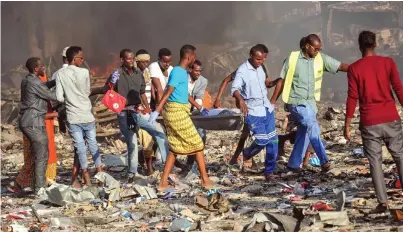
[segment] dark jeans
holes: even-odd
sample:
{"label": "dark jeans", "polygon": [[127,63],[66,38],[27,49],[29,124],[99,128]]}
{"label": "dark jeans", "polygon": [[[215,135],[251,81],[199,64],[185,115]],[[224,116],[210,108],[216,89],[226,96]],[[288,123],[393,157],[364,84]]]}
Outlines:
{"label": "dark jeans", "polygon": [[48,138],[47,133],[45,127],[22,127],[21,130],[24,135],[29,139],[31,145],[30,149],[32,152],[30,153],[34,155],[35,165],[35,169],[34,167],[35,172],[34,176],[35,182],[34,192],[37,193],[41,187],[46,187],[46,172],[48,161]]}
{"label": "dark jeans", "polygon": [[403,133],[400,119],[395,121],[369,126],[363,126],[360,128],[364,147],[364,155],[368,158],[370,166],[370,171],[376,194],[379,203],[386,203],[388,199],[384,177],[384,173],[382,169],[382,142],[385,143],[388,150],[397,166],[400,181],[402,181],[403,175]]}

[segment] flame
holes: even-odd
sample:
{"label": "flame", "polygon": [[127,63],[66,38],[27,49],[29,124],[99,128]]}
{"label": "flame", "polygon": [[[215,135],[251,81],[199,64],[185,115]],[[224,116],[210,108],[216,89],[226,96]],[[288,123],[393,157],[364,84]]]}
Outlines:
{"label": "flame", "polygon": [[90,74],[93,78],[95,76],[99,76],[99,75],[101,72],[101,67],[95,66],[97,67],[92,67],[90,70]]}
{"label": "flame", "polygon": [[99,66],[94,66],[90,69],[90,73],[92,77],[101,77],[105,78],[110,76],[113,71],[117,69],[121,65],[121,61],[118,54],[114,53],[110,53],[109,56],[110,56],[112,61],[107,65],[104,68]]}

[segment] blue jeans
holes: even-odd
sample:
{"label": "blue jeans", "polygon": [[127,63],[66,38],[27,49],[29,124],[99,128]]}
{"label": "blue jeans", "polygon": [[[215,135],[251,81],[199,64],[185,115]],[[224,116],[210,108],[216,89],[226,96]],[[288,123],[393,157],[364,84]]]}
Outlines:
{"label": "blue jeans", "polygon": [[247,115],[246,120],[247,124],[255,139],[251,146],[243,150],[243,155],[245,159],[249,159],[260,152],[264,148],[266,148],[265,167],[264,175],[272,174],[275,170],[277,157],[278,153],[278,136],[276,132],[275,126],[275,122],[274,111],[270,113],[266,107],[266,116],[262,117]]}
{"label": "blue jeans", "polygon": [[137,135],[134,131],[130,130],[129,131],[127,120],[127,111],[122,111],[122,112],[118,114],[118,118],[119,126],[120,130],[124,137],[127,145],[128,155],[128,164],[129,170],[127,170],[131,173],[137,173],[138,165],[138,152]]}
{"label": "blue jeans", "polygon": [[139,127],[147,132],[152,136],[157,145],[159,151],[161,155],[161,159],[164,164],[168,154],[168,139],[161,124],[155,122],[151,126],[148,122],[150,115],[148,114],[145,115],[140,113],[138,114],[133,113],[133,117],[134,117]]}
{"label": "blue jeans", "polygon": [[85,170],[88,169],[87,153],[85,144],[84,137],[88,145],[88,148],[91,154],[96,168],[100,167],[102,163],[99,150],[96,139],[96,128],[95,121],[88,123],[72,124],[68,123],[69,132],[73,140],[74,146],[76,150],[80,163],[81,169]]}
{"label": "blue jeans", "polygon": [[206,143],[206,139],[207,133],[206,135],[206,130],[202,128],[196,128],[198,133],[202,139],[204,146]]}
{"label": "blue jeans", "polygon": [[320,129],[319,125],[317,121],[315,112],[310,105],[300,105],[296,106],[286,105],[287,108],[291,115],[292,119],[298,122],[296,139],[294,145],[288,164],[288,167],[293,168],[299,168],[302,162],[305,153],[310,142],[313,149],[318,157],[320,161],[320,165],[324,165],[328,162],[328,158],[326,154],[325,149],[320,137],[321,136]]}
{"label": "blue jeans", "polygon": [[[124,136],[127,144],[128,152],[128,158],[129,172],[134,174],[137,173],[138,165],[138,149],[137,135],[135,132],[128,129],[127,118],[127,111],[125,110],[118,114],[119,127],[121,132]],[[148,124],[148,120],[149,114],[145,115],[140,113],[138,114],[131,112],[132,116],[139,127],[149,133],[153,138],[156,142],[161,155],[162,161],[165,162],[168,152],[168,140],[162,128],[157,122],[152,125]]]}

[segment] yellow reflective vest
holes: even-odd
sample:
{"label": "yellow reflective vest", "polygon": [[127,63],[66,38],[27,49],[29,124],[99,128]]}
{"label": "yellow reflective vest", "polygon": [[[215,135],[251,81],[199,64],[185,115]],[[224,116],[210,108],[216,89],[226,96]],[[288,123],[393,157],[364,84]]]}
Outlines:
{"label": "yellow reflective vest", "polygon": [[[288,61],[288,68],[285,80],[285,82],[282,94],[282,98],[284,102],[284,103],[288,103],[289,99],[294,76],[297,63],[299,55],[300,55],[300,51],[293,51],[290,55]],[[316,101],[320,100],[323,71],[323,69],[324,65],[322,57],[320,53],[318,53],[314,60],[314,66],[315,90],[314,97]]]}

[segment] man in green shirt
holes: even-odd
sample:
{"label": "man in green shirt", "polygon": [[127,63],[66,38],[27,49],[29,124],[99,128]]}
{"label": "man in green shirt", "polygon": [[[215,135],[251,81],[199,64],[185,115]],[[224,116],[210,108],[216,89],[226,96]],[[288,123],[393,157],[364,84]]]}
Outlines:
{"label": "man in green shirt", "polygon": [[288,164],[288,168],[295,172],[303,171],[300,167],[303,156],[310,142],[320,161],[322,171],[326,171],[330,170],[331,166],[320,138],[320,128],[316,118],[317,110],[316,103],[320,98],[320,94],[323,71],[329,72],[334,74],[340,71],[346,72],[349,65],[340,62],[327,55],[319,52],[322,50],[320,38],[316,34],[311,34],[306,37],[304,45],[299,52],[292,52],[290,56],[285,60],[280,76],[281,79],[277,82],[275,90],[270,102],[274,105],[281,92],[282,92],[286,110],[290,112],[292,119],[298,123],[297,135],[293,149]]}

